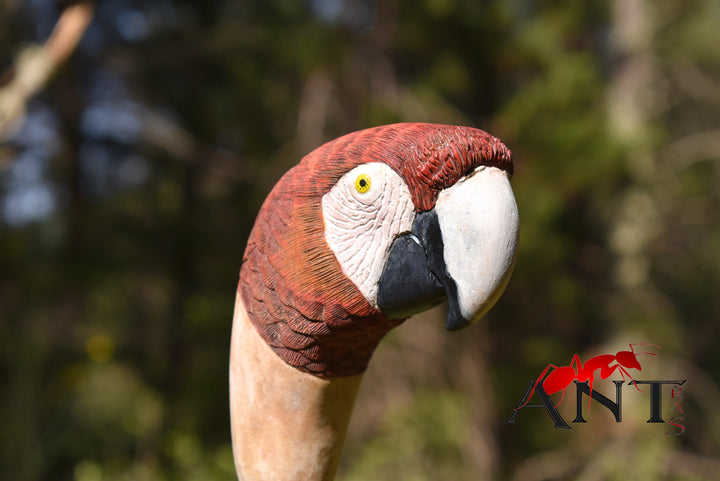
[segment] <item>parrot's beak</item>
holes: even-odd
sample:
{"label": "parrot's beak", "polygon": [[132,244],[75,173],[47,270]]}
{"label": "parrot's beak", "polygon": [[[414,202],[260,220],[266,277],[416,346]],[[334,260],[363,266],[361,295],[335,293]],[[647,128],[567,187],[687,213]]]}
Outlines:
{"label": "parrot's beak", "polygon": [[389,318],[405,318],[447,300],[448,312],[446,327],[450,330],[457,330],[477,321],[486,314],[499,298],[506,286],[513,268],[518,237],[519,215],[507,172],[495,167],[480,166],[473,172],[439,194],[435,207],[416,216],[411,232],[398,236],[392,244],[378,287],[377,303],[380,310]]}

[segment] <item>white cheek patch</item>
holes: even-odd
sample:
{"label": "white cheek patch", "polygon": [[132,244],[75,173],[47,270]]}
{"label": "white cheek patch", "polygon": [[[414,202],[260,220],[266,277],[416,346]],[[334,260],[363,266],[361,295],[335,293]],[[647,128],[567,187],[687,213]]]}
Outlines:
{"label": "white cheek patch", "polygon": [[[336,257],[345,275],[353,282],[368,301],[377,309],[377,295],[378,283],[392,243],[399,234],[410,231],[415,217],[415,211],[410,192],[401,177],[387,165],[382,163],[368,163],[357,167],[345,174],[330,191],[323,196],[322,203],[326,241]],[[362,174],[370,186],[364,193],[358,190],[356,183]]]}

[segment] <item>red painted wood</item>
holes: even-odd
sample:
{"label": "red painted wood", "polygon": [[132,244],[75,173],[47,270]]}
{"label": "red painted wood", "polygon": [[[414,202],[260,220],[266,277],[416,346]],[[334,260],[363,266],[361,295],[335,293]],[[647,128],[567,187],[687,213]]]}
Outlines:
{"label": "red painted wood", "polygon": [[278,181],[261,208],[247,244],[238,287],[252,322],[262,337],[283,360],[300,370],[322,377],[350,376],[364,372],[371,356],[382,337],[405,319],[388,319],[374,308],[345,276],[324,238],[321,199],[345,172],[365,162],[384,162],[396,171],[407,183],[418,212],[429,210],[435,205],[438,193],[481,165],[497,166],[512,174],[512,154],[500,140],[478,129],[434,124],[409,123],[390,125],[354,132],[323,145],[306,156]]}

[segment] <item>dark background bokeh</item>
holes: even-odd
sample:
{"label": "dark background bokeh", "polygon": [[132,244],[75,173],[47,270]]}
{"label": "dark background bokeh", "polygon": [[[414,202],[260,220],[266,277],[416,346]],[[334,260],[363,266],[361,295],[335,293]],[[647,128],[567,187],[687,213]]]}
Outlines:
{"label": "dark background bokeh", "polygon": [[[498,135],[514,151],[516,166],[513,182],[521,215],[519,258],[506,294],[484,321],[458,334],[444,332],[442,307],[407,322],[382,342],[363,383],[338,479],[343,480],[714,480],[720,468],[720,301],[720,188],[720,3],[710,0],[533,1],[529,0],[294,0],[176,1],[103,0],[71,57],[0,134],[0,480],[234,480],[227,403],[227,363],[234,292],[245,242],[258,208],[275,181],[308,151],[343,133],[384,123],[418,121],[472,125]],[[682,400],[684,435],[668,424],[648,424],[648,394],[625,388],[622,423],[594,403],[586,424],[559,431],[539,410],[521,410],[518,425],[503,424],[527,386],[549,364],[569,364],[573,352],[583,358],[626,349],[629,342],[651,342],[663,346],[656,357],[640,356],[644,379],[688,379]],[[0,0],[0,115],[27,57],[46,41],[67,3],[44,0]],[[567,421],[575,417],[573,387],[561,406]],[[677,414],[667,389],[662,413],[666,420]],[[600,381],[595,387],[610,395],[612,384]]]}

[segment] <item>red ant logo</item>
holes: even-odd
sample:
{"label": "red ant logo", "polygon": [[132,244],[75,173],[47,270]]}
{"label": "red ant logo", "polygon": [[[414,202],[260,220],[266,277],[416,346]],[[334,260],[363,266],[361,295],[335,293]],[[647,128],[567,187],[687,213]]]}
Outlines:
{"label": "red ant logo", "polygon": [[[634,368],[639,371],[643,369],[636,357],[641,354],[657,355],[651,352],[635,353],[633,346],[640,345],[650,345],[661,350],[660,346],[649,343],[629,343],[630,351],[619,351],[615,355],[609,354],[598,355],[589,359],[583,364],[577,354],[573,355],[569,366],[558,366],[550,364],[546,367],[537,379],[526,401],[515,409],[516,411],[525,406],[532,397],[535,390],[543,378],[542,389],[549,395],[562,391],[562,396],[555,406],[559,406],[563,399],[567,388],[573,381],[589,382],[589,389],[592,394],[596,371],[600,371],[600,378],[604,380],[619,370],[624,382],[626,374],[640,392],[638,385],[626,369]],[[548,374],[550,368],[554,369]],[[589,397],[588,402],[593,398]]]}

